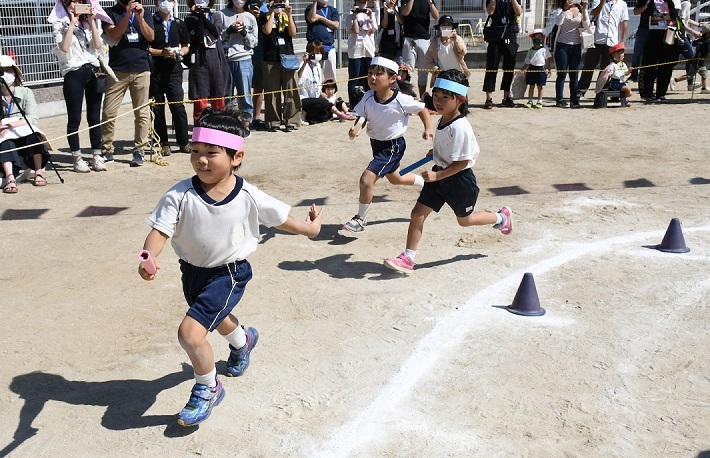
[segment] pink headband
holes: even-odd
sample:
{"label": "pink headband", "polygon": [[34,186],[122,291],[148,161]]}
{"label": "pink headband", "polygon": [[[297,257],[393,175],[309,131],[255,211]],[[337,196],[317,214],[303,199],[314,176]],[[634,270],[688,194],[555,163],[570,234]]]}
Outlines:
{"label": "pink headband", "polygon": [[200,127],[196,127],[193,129],[192,140],[194,142],[207,143],[238,151],[242,151],[244,141],[243,137],[215,129]]}

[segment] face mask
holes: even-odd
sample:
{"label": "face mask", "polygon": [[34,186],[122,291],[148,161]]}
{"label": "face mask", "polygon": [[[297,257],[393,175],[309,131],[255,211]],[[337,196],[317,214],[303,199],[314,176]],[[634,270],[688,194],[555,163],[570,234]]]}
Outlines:
{"label": "face mask", "polygon": [[165,14],[170,13],[173,11],[174,3],[169,1],[160,1],[158,5],[158,9],[160,13],[164,13]]}
{"label": "face mask", "polygon": [[245,0],[234,0],[233,3],[234,6],[238,8],[243,8],[245,4]]}
{"label": "face mask", "polygon": [[322,6],[327,6],[328,4],[328,0],[318,0],[318,3]]}
{"label": "face mask", "polygon": [[532,38],[532,43],[537,46],[542,44],[543,40],[543,39],[538,38],[534,38],[533,40]]}
{"label": "face mask", "polygon": [[315,57],[309,60],[314,63],[318,62],[322,60],[322,55],[320,54],[314,54],[313,57]]}
{"label": "face mask", "polygon": [[2,76],[3,79],[7,84],[9,86],[13,85],[15,82],[15,73],[13,72],[4,72]]}

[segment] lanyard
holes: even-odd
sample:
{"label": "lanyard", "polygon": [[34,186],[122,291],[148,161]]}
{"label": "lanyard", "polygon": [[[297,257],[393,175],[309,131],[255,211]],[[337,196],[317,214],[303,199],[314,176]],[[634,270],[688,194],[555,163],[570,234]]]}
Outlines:
{"label": "lanyard", "polygon": [[327,14],[328,10],[328,8],[327,6],[324,8],[322,8],[318,10],[318,12],[319,14],[327,19],[329,19]]}
{"label": "lanyard", "polygon": [[172,18],[168,20],[167,25],[164,24],[165,34],[165,45],[169,47],[170,45],[169,38],[170,40],[170,31],[172,23]]}
{"label": "lanyard", "polygon": [[12,98],[10,101],[6,101],[7,107],[7,115],[8,119],[10,117],[12,113],[13,104],[14,102]]}
{"label": "lanyard", "polygon": [[135,13],[132,13],[131,20],[130,18],[129,25],[132,32],[135,32],[134,23],[135,17]]}
{"label": "lanyard", "polygon": [[78,28],[82,33],[86,47],[87,51],[89,48],[90,42],[85,29],[80,23],[78,26]]}
{"label": "lanyard", "polygon": [[320,76],[319,65],[317,64],[313,65],[309,60],[309,65],[312,75],[313,85],[320,85]]}

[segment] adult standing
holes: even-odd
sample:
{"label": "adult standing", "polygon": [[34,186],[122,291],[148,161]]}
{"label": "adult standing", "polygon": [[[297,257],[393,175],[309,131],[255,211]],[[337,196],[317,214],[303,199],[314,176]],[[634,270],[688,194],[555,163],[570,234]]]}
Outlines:
{"label": "adult standing", "polygon": [[224,16],[221,12],[211,10],[217,0],[186,0],[191,13],[184,18],[190,37],[191,62],[188,78],[188,97],[195,101],[193,105],[193,120],[197,121],[209,103],[215,110],[223,110],[225,106],[225,101],[224,97],[227,93],[230,79],[230,72],[222,44],[221,37],[224,21]]}
{"label": "adult standing", "polygon": [[[439,12],[433,0],[402,0],[400,11],[403,22],[403,43],[402,48],[403,62],[412,67],[412,68],[425,69],[425,55],[428,48],[431,36],[429,31],[430,27],[430,18],[438,20],[439,16]],[[417,83],[420,95],[426,91],[428,71],[419,69]]]}
{"label": "adult standing", "polygon": [[366,86],[366,79],[370,63],[376,52],[375,37],[378,22],[377,17],[379,12],[368,7],[367,0],[355,0],[354,8],[349,16],[348,22],[349,26],[348,45],[348,95],[351,106],[354,106],[354,95],[356,86]]}
{"label": "adult standing", "polygon": [[149,50],[154,62],[154,68],[151,75],[150,94],[157,104],[153,106],[154,124],[154,130],[160,139],[163,156],[168,156],[172,153],[168,140],[168,134],[165,113],[165,101],[171,102],[169,108],[172,115],[173,129],[180,152],[189,153],[188,127],[187,114],[183,103],[177,103],[184,100],[182,60],[188,54],[190,38],[184,22],[173,16],[175,2],[166,0],[155,0],[158,10],[153,17],[155,28],[155,37]]}
{"label": "adult standing", "polygon": [[245,11],[245,0],[228,0],[227,7],[222,10],[224,17],[224,28],[223,39],[226,43],[227,60],[231,75],[231,82],[230,95],[235,89],[238,96],[237,102],[239,109],[249,115],[249,125],[245,126],[250,132],[254,110],[252,96],[252,88],[254,73],[254,66],[252,60],[254,49],[258,43],[258,29],[257,20],[255,16]]}
{"label": "adult standing", "polygon": [[[678,15],[672,0],[648,0],[642,8],[640,21],[648,23],[648,33],[642,59],[642,67],[639,72],[639,91],[641,98],[648,102],[664,102],[672,74],[674,63],[678,55],[678,50],[675,45],[667,45],[664,40],[667,28],[674,25]],[[654,92],[654,83],[656,87]]]}
{"label": "adult standing", "polygon": [[593,0],[591,16],[597,18],[596,27],[594,35],[595,46],[587,50],[584,58],[583,69],[579,82],[577,99],[583,97],[591,83],[594,69],[599,65],[600,69],[606,68],[610,62],[609,50],[616,44],[625,42],[629,17],[627,3],[623,0]]}
{"label": "adult standing", "polygon": [[93,157],[92,165],[95,171],[103,171],[108,170],[101,155],[101,129],[100,125],[101,107],[106,80],[99,81],[97,74],[100,70],[100,63],[98,57],[102,50],[102,43],[96,19],[109,20],[97,1],[90,4],[92,11],[88,14],[76,15],[73,8],[84,0],[57,0],[48,20],[52,25],[54,38],[57,46],[53,51],[57,57],[61,74],[64,79],[62,88],[67,112],[67,129],[68,141],[73,160],[73,171],[80,173],[87,173],[91,170],[87,162],[82,159],[78,130],[81,123],[83,101],[86,101],[86,119],[89,126],[89,136]]}
{"label": "adult standing", "polygon": [[501,104],[505,107],[516,107],[510,93],[510,87],[512,83],[518,47],[517,38],[518,27],[516,17],[522,15],[523,10],[518,0],[486,0],[486,11],[491,20],[491,26],[504,26],[505,30],[501,39],[488,43],[486,51],[486,73],[484,78],[483,89],[486,94],[485,109],[493,109],[492,94],[495,90],[497,73],[501,57],[503,58],[503,74],[501,82],[501,89],[505,93]]}
{"label": "adult standing", "polygon": [[118,80],[109,80],[104,100],[101,131],[102,139],[102,152],[106,163],[113,162],[114,147],[115,119],[125,92],[129,90],[134,111],[134,146],[131,167],[144,165],[144,150],[148,145],[148,136],[150,124],[149,90],[150,86],[150,65],[148,55],[149,44],[155,38],[153,21],[150,14],[146,14],[142,4],[136,0],[120,0],[106,10],[109,21],[102,21],[102,27],[110,46],[109,53],[109,64]]}
{"label": "adult standing", "polygon": [[389,56],[393,56],[398,63],[402,64],[402,33],[401,26],[403,20],[398,8],[396,0],[385,0],[380,15],[380,30],[378,47],[380,55]]}
{"label": "adult standing", "polygon": [[580,68],[582,47],[580,29],[585,29],[589,27],[589,19],[587,13],[587,0],[567,0],[562,13],[555,19],[558,26],[557,40],[554,55],[557,71],[556,88],[556,107],[568,107],[564,99],[564,85],[568,71],[570,78],[569,88],[570,98],[570,106],[575,109],[580,107],[579,101],[577,97],[578,83],[578,72]]}
{"label": "adult standing", "polygon": [[[642,59],[648,32],[648,21],[644,21],[640,19],[639,24],[635,32],[634,49],[632,59],[632,72],[628,80],[640,83],[638,76],[639,68],[642,63]],[[646,8],[646,0],[642,0],[637,3],[633,10],[633,15],[640,15]]]}
{"label": "adult standing", "polygon": [[334,32],[340,28],[340,14],[336,7],[328,5],[329,0],[313,0],[312,4],[306,7],[305,12],[305,18],[307,25],[306,37],[308,44],[318,39],[322,44],[325,51],[325,58],[321,62],[325,79],[335,79],[336,60],[338,50],[335,50],[335,41]]}
{"label": "adult standing", "polygon": [[[294,54],[293,39],[297,33],[297,28],[292,13],[292,7],[289,3],[276,5],[273,0],[268,3],[268,14],[260,16],[259,23],[264,53],[264,75],[263,88],[265,92],[265,120],[268,130],[272,132],[278,131],[279,125],[284,125],[287,133],[300,127],[301,121],[301,104],[298,92],[296,75],[300,61]],[[292,69],[287,57],[282,65],[282,56],[291,56],[295,58],[296,66]]]}

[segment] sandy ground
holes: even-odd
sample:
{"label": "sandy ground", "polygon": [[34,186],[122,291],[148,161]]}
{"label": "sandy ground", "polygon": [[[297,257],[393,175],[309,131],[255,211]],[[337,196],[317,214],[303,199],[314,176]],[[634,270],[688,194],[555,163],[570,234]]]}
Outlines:
{"label": "sandy ground", "polygon": [[[710,452],[710,275],[710,170],[707,145],[708,96],[673,93],[667,105],[595,110],[556,109],[548,97],[544,110],[480,109],[482,73],[475,73],[471,93],[475,106],[469,117],[482,149],[475,170],[481,189],[477,210],[512,207],[515,217],[514,233],[507,237],[488,227],[459,228],[448,207],[427,221],[413,276],[405,277],[387,270],[381,262],[403,250],[409,214],[417,193],[380,181],[366,232],[355,236],[338,230],[357,210],[357,179],[372,155],[366,136],[348,141],[346,123],[306,126],[293,133],[253,133],[240,175],[293,207],[292,214],[304,218],[311,202],[326,206],[323,232],[313,240],[265,228],[260,247],[249,259],[256,273],[237,312],[241,320],[262,333],[249,369],[241,379],[223,378],[228,395],[201,427],[186,429],[176,426],[176,414],[187,400],[193,382],[188,360],[176,340],[176,328],[185,311],[176,256],[168,246],[161,258],[163,268],[155,282],[143,282],[136,273],[138,252],[149,229],[144,221],[162,194],[176,182],[192,174],[187,155],[173,154],[167,167],[128,168],[129,154],[119,154],[107,173],[73,174],[65,140],[56,140],[55,162],[66,183],[49,170],[45,189],[22,184],[18,195],[1,195],[0,308],[6,327],[0,335],[0,456],[246,456],[250,457],[591,456],[695,457]],[[507,312],[525,271],[533,274],[544,317],[521,317]],[[673,217],[680,218],[689,254],[669,254],[655,251]],[[421,140],[421,122],[413,118],[407,136],[406,165],[422,157],[431,144]],[[50,139],[64,134],[65,117],[41,121]],[[118,145],[130,145],[132,118],[119,120]],[[229,352],[223,338],[211,335],[221,370]]]}

